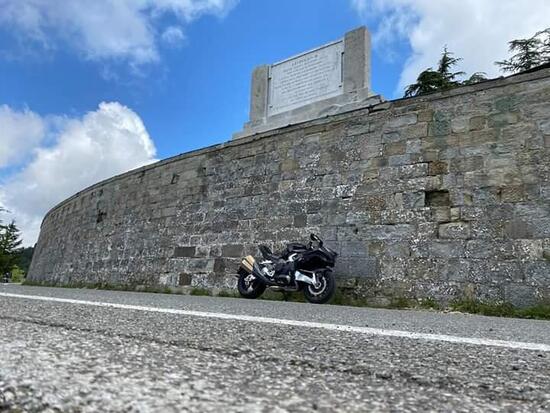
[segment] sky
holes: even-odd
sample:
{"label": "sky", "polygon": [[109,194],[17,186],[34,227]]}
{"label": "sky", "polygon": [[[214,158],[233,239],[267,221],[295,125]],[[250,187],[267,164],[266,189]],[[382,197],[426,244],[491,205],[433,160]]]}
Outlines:
{"label": "sky", "polygon": [[507,41],[527,37],[549,26],[550,1],[546,0],[131,0],[0,0],[0,206],[9,211],[0,214],[2,221],[15,220],[22,233],[24,245],[35,244],[44,214],[59,202],[86,187],[108,177],[178,154],[229,140],[234,132],[241,130],[248,117],[250,76],[254,66],[271,63],[340,38],[347,31],[366,24],[372,35],[372,89],[388,99],[398,98],[422,70],[435,66],[444,46],[463,59],[457,69],[470,73],[482,71],[492,78],[502,75],[493,62],[508,57]]}

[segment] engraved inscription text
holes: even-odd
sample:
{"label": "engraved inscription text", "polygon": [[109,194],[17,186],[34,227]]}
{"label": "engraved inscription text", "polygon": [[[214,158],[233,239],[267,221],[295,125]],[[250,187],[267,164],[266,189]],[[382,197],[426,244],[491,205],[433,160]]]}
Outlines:
{"label": "engraved inscription text", "polygon": [[342,94],[341,79],[343,42],[337,42],[274,65],[270,69],[270,78],[268,108],[268,116],[287,111],[323,99]]}

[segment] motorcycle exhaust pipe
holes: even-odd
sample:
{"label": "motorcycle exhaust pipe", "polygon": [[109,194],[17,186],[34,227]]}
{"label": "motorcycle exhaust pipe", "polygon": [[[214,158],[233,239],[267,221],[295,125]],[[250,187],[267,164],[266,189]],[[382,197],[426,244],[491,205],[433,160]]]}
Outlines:
{"label": "motorcycle exhaust pipe", "polygon": [[244,257],[241,263],[241,265],[249,274],[253,272],[253,268],[255,261],[255,260],[251,255]]}
{"label": "motorcycle exhaust pipe", "polygon": [[253,274],[257,278],[269,286],[276,284],[268,279],[262,272],[256,261],[251,255],[244,257],[241,263],[241,267],[249,274]]}

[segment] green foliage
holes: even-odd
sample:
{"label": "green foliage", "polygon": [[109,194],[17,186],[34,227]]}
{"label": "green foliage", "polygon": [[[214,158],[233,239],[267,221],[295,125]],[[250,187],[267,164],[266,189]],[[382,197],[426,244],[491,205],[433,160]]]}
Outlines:
{"label": "green foliage", "polygon": [[197,296],[210,296],[210,293],[208,289],[198,287],[194,287],[190,292],[190,295]]}
{"label": "green foliage", "polygon": [[238,292],[229,290],[221,290],[217,295],[219,297],[236,298],[240,297],[239,296]]}
{"label": "green foliage", "polygon": [[543,64],[550,62],[550,27],[534,34],[531,38],[513,40],[509,42],[509,49],[510,53],[514,53],[509,59],[495,62],[500,67],[503,72],[515,73],[530,69]]}
{"label": "green foliage", "polygon": [[22,269],[16,265],[12,268],[11,273],[11,282],[17,283],[21,283],[23,281],[24,275],[25,274]]}
{"label": "green foliage", "polygon": [[470,85],[481,82],[487,80],[487,78],[485,72],[475,72],[467,79],[462,82],[462,85]]}
{"label": "green foliage", "polygon": [[393,297],[391,301],[388,307],[388,308],[395,309],[400,309],[407,308],[411,307],[411,303],[409,299],[408,299],[404,297],[400,296],[398,297]]}
{"label": "green foliage", "polygon": [[420,300],[419,301],[418,306],[423,309],[433,309],[437,310],[441,309],[441,307],[435,299],[431,297],[430,297]]}
{"label": "green foliage", "polygon": [[483,303],[475,300],[467,299],[462,300],[458,300],[451,304],[451,308],[456,311],[485,315],[489,316],[510,317],[515,315],[515,311],[514,306],[508,303]]}
{"label": "green foliage", "polygon": [[473,300],[460,300],[451,304],[451,309],[458,311],[470,313],[479,314],[490,316],[527,318],[550,320],[550,303],[540,303],[534,306],[520,309],[515,307],[509,303],[483,303]]}
{"label": "green foliage", "polygon": [[416,83],[409,85],[406,89],[404,97],[410,97],[422,95],[435,92],[448,90],[461,85],[470,85],[487,79],[484,72],[477,72],[473,74],[467,79],[463,81],[457,79],[466,73],[461,71],[453,72],[452,68],[458,64],[462,59],[453,57],[453,53],[445,47],[443,51],[436,70],[430,67],[419,74]]}
{"label": "green foliage", "polygon": [[518,310],[516,315],[523,318],[542,319],[550,320],[550,303],[546,304],[542,303],[525,309]]}
{"label": "green foliage", "polygon": [[32,260],[32,258],[34,251],[34,247],[24,247],[20,249],[19,249],[17,253],[18,257],[18,266],[20,267],[24,274],[27,274]]}
{"label": "green foliage", "polygon": [[351,291],[347,292],[341,288],[337,288],[334,296],[330,302],[330,304],[335,305],[341,305],[359,307],[368,307],[369,304],[366,298],[357,297]]}
{"label": "green foliage", "polygon": [[[18,262],[18,248],[22,242],[19,238],[20,236],[19,231],[14,221],[4,226],[0,220],[0,276],[6,273],[10,273],[13,268]],[[0,212],[6,211],[0,207]]]}

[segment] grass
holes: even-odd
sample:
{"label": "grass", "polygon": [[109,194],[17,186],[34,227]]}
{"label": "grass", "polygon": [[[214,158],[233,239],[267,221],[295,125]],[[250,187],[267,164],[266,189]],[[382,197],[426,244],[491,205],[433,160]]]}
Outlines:
{"label": "grass", "polygon": [[337,289],[333,298],[330,302],[330,304],[337,305],[344,305],[358,307],[370,307],[369,303],[366,298],[358,297],[349,294],[345,294],[341,289]]}
{"label": "grass", "polygon": [[504,317],[510,317],[536,319],[550,320],[550,304],[542,303],[526,308],[518,308],[509,303],[484,303],[473,300],[459,300],[452,303],[450,307],[456,311],[489,316]]}
{"label": "grass", "polygon": [[238,292],[229,290],[221,290],[217,295],[219,297],[236,298],[240,297],[239,296]]}
{"label": "grass", "polygon": [[190,292],[189,294],[195,296],[209,296],[211,295],[209,290],[204,288],[194,287]]}
{"label": "grass", "polygon": [[[456,311],[489,316],[550,320],[550,303],[542,303],[526,308],[518,308],[509,303],[490,303],[468,299],[456,300],[447,307],[440,305],[435,299],[430,297],[417,300],[409,299],[405,297],[395,296],[385,308],[395,309],[412,308],[442,310],[446,308]],[[82,288],[125,291],[134,291],[169,294],[174,293],[184,294],[184,292],[176,292],[168,287],[160,286],[130,286],[114,285],[106,283],[85,283],[57,284],[49,282],[36,281],[25,279],[22,285],[31,286],[36,286],[70,288]],[[358,297],[339,288],[330,303],[334,305],[342,305],[358,307],[378,307],[369,302],[366,298]],[[301,292],[285,293],[266,290],[260,299],[274,301],[307,302]],[[213,295],[209,289],[198,287],[194,287],[187,293],[194,296],[209,296]],[[235,291],[229,290],[222,290],[216,295],[222,297],[239,298],[239,294]]]}
{"label": "grass", "polygon": [[70,288],[93,289],[117,291],[133,291],[155,293],[171,294],[172,290],[168,287],[164,286],[128,286],[116,284],[102,283],[85,283],[79,282],[67,284],[60,284],[43,281],[36,281],[25,279],[22,283],[22,285],[29,286],[54,287],[59,288]]}
{"label": "grass", "polygon": [[524,309],[518,310],[518,314],[523,318],[542,319],[550,320],[550,304],[540,304]]}
{"label": "grass", "polygon": [[441,310],[441,306],[434,298],[430,297],[426,298],[418,301],[418,307],[422,309],[426,309]]}
{"label": "grass", "polygon": [[400,309],[409,308],[414,306],[409,299],[399,296],[401,297],[393,297],[388,307],[388,308],[393,309]]}

